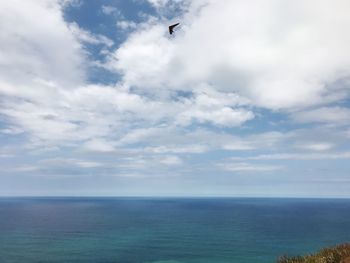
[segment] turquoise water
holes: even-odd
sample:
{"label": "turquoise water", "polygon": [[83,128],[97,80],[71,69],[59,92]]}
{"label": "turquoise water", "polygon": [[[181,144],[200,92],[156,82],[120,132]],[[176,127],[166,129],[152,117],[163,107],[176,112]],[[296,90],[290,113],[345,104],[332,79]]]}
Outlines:
{"label": "turquoise water", "polygon": [[309,253],[324,247],[350,241],[350,200],[318,199],[205,199],[97,198],[0,198],[0,263],[15,262],[81,262],[88,263],[92,262],[143,263],[226,263],[275,262],[278,256],[285,254],[291,255]]}

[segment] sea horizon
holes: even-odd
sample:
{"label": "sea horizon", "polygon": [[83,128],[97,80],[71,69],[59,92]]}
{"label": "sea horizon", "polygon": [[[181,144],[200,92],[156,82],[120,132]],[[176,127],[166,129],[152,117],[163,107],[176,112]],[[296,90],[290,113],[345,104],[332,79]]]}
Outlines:
{"label": "sea horizon", "polygon": [[317,199],[315,200],[340,199],[338,200],[346,199],[344,200],[350,199],[350,197],[332,197],[334,196],[329,197],[319,196],[315,197],[301,196],[169,196],[160,196],[132,195],[128,196],[128,195],[87,195],[13,195],[15,196],[7,195],[3,195],[5,196],[0,196],[0,198],[123,198],[146,199]]}

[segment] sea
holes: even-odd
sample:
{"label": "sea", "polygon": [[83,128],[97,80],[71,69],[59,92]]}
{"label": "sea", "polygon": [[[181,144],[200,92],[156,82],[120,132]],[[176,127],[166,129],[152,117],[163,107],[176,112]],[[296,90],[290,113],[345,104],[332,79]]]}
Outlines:
{"label": "sea", "polygon": [[276,262],[281,255],[295,255],[312,253],[322,248],[350,241],[350,199],[224,198],[91,198],[45,197],[38,198],[19,197],[15,198],[0,198],[0,263],[7,263],[52,263],[78,262],[83,263],[236,263],[261,263]]}

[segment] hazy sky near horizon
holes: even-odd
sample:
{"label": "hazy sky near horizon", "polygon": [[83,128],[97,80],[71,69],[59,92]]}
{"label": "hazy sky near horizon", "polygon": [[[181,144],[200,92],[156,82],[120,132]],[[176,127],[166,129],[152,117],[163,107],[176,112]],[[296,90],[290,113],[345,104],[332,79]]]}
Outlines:
{"label": "hazy sky near horizon", "polygon": [[[0,195],[37,195],[236,196],[346,197],[350,197],[350,2],[346,0],[276,0],[256,1],[234,0],[27,0],[5,0],[0,2]],[[171,37],[168,33],[168,25],[177,22],[182,23]]]}

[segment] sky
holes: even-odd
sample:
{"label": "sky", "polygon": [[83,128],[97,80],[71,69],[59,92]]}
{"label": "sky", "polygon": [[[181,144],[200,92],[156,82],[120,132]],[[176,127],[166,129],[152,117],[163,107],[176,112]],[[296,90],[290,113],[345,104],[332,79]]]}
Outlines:
{"label": "sky", "polygon": [[[346,0],[274,0],[256,1],[234,0],[35,0],[5,0],[0,2],[0,196],[177,196],[300,197],[350,197],[350,36],[348,32],[350,25],[350,2]],[[173,35],[168,34],[168,25],[180,22]]]}

